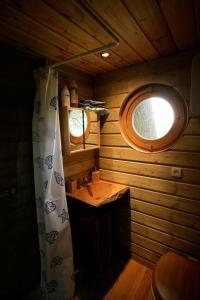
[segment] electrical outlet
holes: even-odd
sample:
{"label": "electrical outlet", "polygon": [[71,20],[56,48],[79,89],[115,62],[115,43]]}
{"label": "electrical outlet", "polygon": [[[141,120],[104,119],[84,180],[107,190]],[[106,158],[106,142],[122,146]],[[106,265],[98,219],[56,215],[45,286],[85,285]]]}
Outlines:
{"label": "electrical outlet", "polygon": [[182,169],[177,167],[172,167],[171,172],[171,176],[175,178],[181,178],[182,176]]}

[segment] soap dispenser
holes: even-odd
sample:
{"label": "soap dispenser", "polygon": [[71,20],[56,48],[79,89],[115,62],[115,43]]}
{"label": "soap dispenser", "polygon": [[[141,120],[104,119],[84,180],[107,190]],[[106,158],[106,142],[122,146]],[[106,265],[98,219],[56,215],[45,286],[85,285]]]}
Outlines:
{"label": "soap dispenser", "polygon": [[64,107],[68,107],[66,108],[70,109],[70,92],[67,86],[65,85],[62,89],[61,94],[61,98],[63,108]]}

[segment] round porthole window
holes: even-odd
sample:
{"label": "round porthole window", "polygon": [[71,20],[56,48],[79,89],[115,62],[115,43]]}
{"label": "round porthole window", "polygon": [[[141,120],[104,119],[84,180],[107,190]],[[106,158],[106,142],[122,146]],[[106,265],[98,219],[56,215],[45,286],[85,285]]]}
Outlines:
{"label": "round porthole window", "polygon": [[85,138],[86,140],[89,134],[90,121],[89,114],[84,111],[76,109],[75,110],[71,110],[69,113],[69,125],[70,137],[70,141],[74,144],[81,144],[83,141],[83,131],[85,135]]}
{"label": "round porthole window", "polygon": [[182,133],[187,123],[187,109],[185,104],[176,90],[168,86],[157,84],[150,84],[152,85],[145,86],[137,90],[127,97],[121,107],[119,116],[121,133],[124,138],[129,145],[134,148],[144,152],[159,152],[168,149],[179,137]]}

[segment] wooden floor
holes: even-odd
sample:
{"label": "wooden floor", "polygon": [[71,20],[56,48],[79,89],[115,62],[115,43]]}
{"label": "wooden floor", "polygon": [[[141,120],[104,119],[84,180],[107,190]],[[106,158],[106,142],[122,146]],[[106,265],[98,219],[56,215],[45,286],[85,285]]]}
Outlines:
{"label": "wooden floor", "polygon": [[115,264],[105,271],[100,273],[98,272],[91,272],[83,277],[77,285],[76,296],[74,300],[151,300],[150,285],[151,287],[152,270],[141,264],[131,259],[123,263],[115,265]]}

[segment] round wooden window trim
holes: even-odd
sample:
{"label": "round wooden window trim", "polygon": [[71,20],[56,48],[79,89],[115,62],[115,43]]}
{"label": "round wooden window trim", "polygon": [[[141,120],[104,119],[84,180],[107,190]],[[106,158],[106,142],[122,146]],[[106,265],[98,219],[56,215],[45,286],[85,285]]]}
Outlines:
{"label": "round wooden window trim", "polygon": [[[136,90],[127,97],[124,101],[120,109],[119,117],[120,129],[122,135],[125,140],[131,147],[143,152],[160,152],[165,150],[172,146],[177,140],[180,137],[186,126],[188,118],[187,106],[178,92],[172,87],[166,85],[158,84],[150,84],[140,88]],[[152,140],[146,139],[137,134],[135,130],[132,125],[132,115],[134,110],[139,103],[146,99],[151,97],[159,97],[167,101],[171,106],[173,110],[174,114],[174,121],[171,128],[166,135],[156,140]]]}
{"label": "round wooden window trim", "polygon": [[[73,136],[70,132],[70,142],[74,145],[78,145],[83,143],[83,135],[76,137],[78,136]],[[85,141],[88,137],[90,132],[90,116],[89,112],[85,111],[84,112],[86,113],[87,121],[87,127],[84,134],[85,134]]]}

